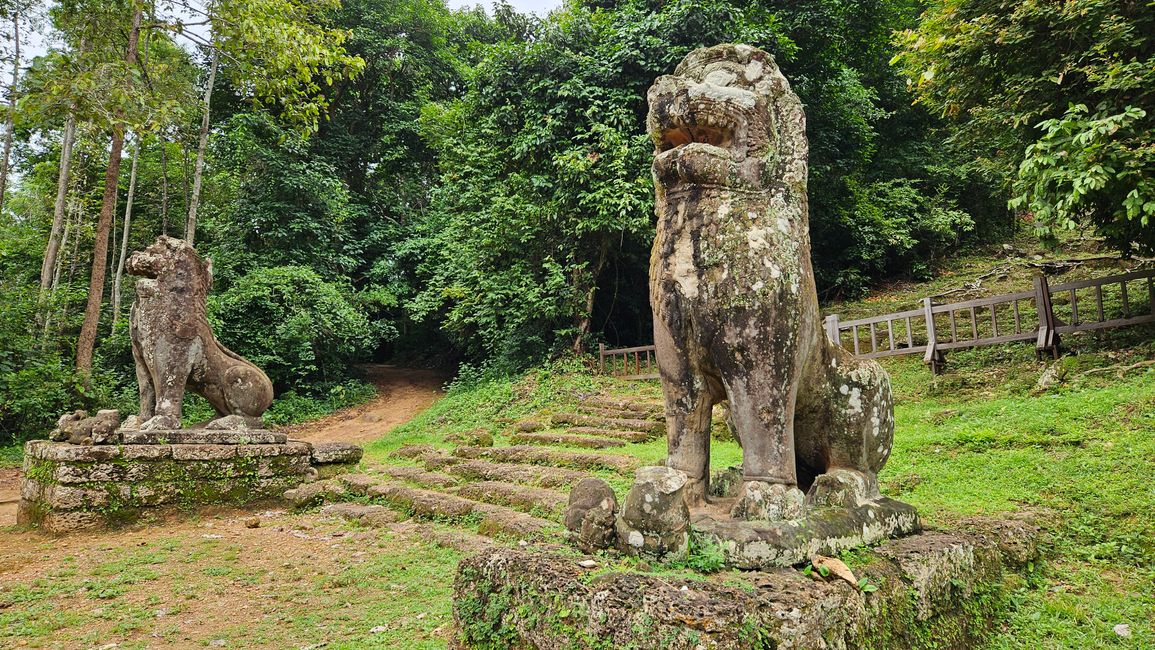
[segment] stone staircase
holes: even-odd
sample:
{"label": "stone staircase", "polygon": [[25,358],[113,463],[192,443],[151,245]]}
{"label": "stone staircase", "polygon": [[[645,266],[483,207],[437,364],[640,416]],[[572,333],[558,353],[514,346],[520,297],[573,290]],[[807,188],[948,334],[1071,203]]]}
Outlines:
{"label": "stone staircase", "polygon": [[569,487],[595,473],[629,479],[642,462],[628,453],[630,444],[649,442],[665,433],[660,404],[595,396],[581,401],[573,411],[514,423],[495,446],[461,444],[448,450],[431,445],[406,445],[391,454],[392,464],[369,466],[360,474],[348,474],[302,486],[284,494],[300,508],[324,504],[327,513],[371,526],[416,527],[420,534],[445,535],[421,528],[423,522],[442,522],[457,527],[447,545],[476,547],[494,543],[493,539],[546,540],[562,534],[561,517],[567,504]]}

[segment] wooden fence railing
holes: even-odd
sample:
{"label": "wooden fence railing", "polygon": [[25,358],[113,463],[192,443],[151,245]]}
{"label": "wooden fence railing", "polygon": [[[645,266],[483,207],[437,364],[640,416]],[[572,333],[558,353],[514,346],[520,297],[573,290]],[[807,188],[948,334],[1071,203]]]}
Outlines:
{"label": "wooden fence railing", "polygon": [[655,379],[659,377],[655,354],[655,347],[651,345],[616,349],[608,349],[603,343],[599,347],[599,373],[630,379]]}
{"label": "wooden fence railing", "polygon": [[[836,314],[824,320],[826,335],[861,358],[876,358],[920,353],[936,375],[944,370],[948,351],[1034,339],[1037,355],[1060,356],[1060,335],[1077,332],[1155,322],[1155,268],[1102,278],[1050,285],[1044,275],[1036,277],[1032,290],[947,304],[934,304],[931,298],[923,298],[921,308],[842,322]],[[630,378],[657,378],[653,345],[607,350],[603,344],[598,352],[601,373]]]}

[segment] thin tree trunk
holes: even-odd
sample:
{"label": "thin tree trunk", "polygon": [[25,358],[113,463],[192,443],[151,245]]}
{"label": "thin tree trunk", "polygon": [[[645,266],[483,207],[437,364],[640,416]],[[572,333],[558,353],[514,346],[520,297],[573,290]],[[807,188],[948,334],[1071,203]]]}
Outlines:
{"label": "thin tree trunk", "polygon": [[131,226],[132,212],[140,149],[139,141],[133,155],[126,205],[120,254],[114,279],[112,300],[113,322],[114,329],[119,319],[121,302],[121,285],[127,254]]}
{"label": "thin tree trunk", "polygon": [[161,201],[161,212],[162,228],[161,232],[164,236],[168,234],[168,177],[167,154],[167,143],[163,135],[158,138],[161,146],[161,190],[162,194]]}
{"label": "thin tree trunk", "polygon": [[[109,236],[118,186],[118,181],[124,138],[123,112],[118,111],[113,129],[101,212],[97,226],[88,298],[82,328],[78,339],[76,363],[78,371],[85,375],[91,371],[102,302],[107,263]],[[131,69],[135,64],[143,11],[142,7],[134,7],[132,22],[126,55],[127,67]],[[131,85],[131,76],[125,82]]]}
{"label": "thin tree trunk", "polygon": [[181,174],[183,189],[182,200],[183,198],[183,211],[187,216],[189,205],[191,192],[190,185],[190,164],[188,148],[181,142],[181,152],[182,156],[181,167]]}
{"label": "thin tree trunk", "polygon": [[13,144],[14,118],[17,100],[17,86],[19,81],[20,61],[20,35],[19,31],[20,13],[20,7],[18,2],[13,5],[12,24],[13,22],[14,56],[11,85],[9,91],[9,104],[6,121],[6,127],[2,158],[0,162],[0,209],[3,205],[6,193],[12,146]]}
{"label": "thin tree trunk", "polygon": [[[41,297],[44,302],[42,307],[43,319],[43,333],[41,347],[46,349],[52,320],[51,304],[48,300],[54,293],[59,284],[63,266],[63,256],[57,256],[52,274],[51,285],[48,291],[41,293]],[[68,218],[65,223],[59,243],[60,249],[66,249],[69,242],[70,234],[73,229],[73,218]]]}
{"label": "thin tree trunk", "polygon": [[54,217],[41,270],[40,285],[42,294],[52,286],[52,271],[56,265],[57,260],[62,243],[62,231],[65,226],[65,215],[70,179],[71,165],[76,126],[75,104],[70,112],[65,127],[62,144],[57,193],[54,209]]}
{"label": "thin tree trunk", "polygon": [[211,100],[218,64],[218,53],[214,49],[212,61],[203,99],[203,112],[193,179],[192,194],[190,200],[185,232],[185,239],[190,245],[194,245],[197,225],[197,212],[199,204],[210,123],[210,114]]}
{"label": "thin tree trunk", "polygon": [[[40,278],[41,294],[50,287],[50,274],[56,263],[60,248],[60,238],[64,222],[70,177],[73,149],[75,138],[77,105],[74,100],[70,107],[64,131],[58,180],[57,194],[54,209],[54,218],[47,245]],[[87,42],[82,40],[79,50],[82,57],[87,49]]]}

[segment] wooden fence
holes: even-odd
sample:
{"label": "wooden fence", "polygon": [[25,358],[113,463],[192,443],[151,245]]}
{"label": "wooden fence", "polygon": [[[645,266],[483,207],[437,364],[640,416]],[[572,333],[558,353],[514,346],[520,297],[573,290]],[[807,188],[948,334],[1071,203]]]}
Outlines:
{"label": "wooden fence", "polygon": [[[842,322],[836,314],[824,320],[826,335],[861,358],[876,358],[920,353],[936,375],[944,370],[948,351],[1034,339],[1037,355],[1059,356],[1061,335],[1077,332],[1155,322],[1155,268],[1115,276],[1050,285],[1045,276],[1037,276],[1032,290],[947,304],[935,304],[931,298],[923,298],[921,308]],[[629,378],[646,379],[657,377],[653,345],[607,350],[603,344],[599,351],[599,367],[602,373]]]}

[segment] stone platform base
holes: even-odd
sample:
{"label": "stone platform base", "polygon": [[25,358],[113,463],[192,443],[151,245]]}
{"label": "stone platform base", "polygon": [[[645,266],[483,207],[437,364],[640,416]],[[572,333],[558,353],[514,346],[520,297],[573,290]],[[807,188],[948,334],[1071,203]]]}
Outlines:
{"label": "stone platform base", "polygon": [[187,430],[153,430],[149,431],[133,430],[122,430],[118,432],[124,445],[149,444],[220,444],[224,445],[261,444],[285,444],[288,440],[285,434],[264,430],[243,430],[239,431],[225,430],[191,429]]}
{"label": "stone platform base", "polygon": [[691,528],[698,537],[721,548],[728,566],[743,569],[762,569],[791,566],[807,562],[814,555],[836,555],[842,551],[912,534],[920,530],[919,516],[911,505],[885,497],[851,508],[821,508],[807,514],[803,519],[763,524],[729,518],[729,501],[721,501],[713,507],[691,511]]}
{"label": "stone platform base", "polygon": [[166,506],[189,507],[212,504],[238,505],[267,498],[279,498],[284,491],[300,484],[310,472],[311,446],[304,442],[285,442],[278,444],[159,444],[77,445],[39,440],[26,443],[18,524],[37,526],[43,530],[58,533],[135,520],[149,509]]}
{"label": "stone platform base", "polygon": [[1024,521],[971,520],[955,532],[927,531],[856,552],[850,567],[878,589],[865,591],[835,577],[825,580],[788,567],[759,572],[719,574],[718,580],[617,570],[606,572],[607,558],[596,557],[592,569],[579,566],[582,556],[507,549],[488,551],[461,563],[455,585],[454,614],[459,627],[456,648],[556,648],[715,649],[798,649],[823,648],[893,650],[908,648],[969,649],[981,642],[1005,612],[1007,594],[1024,580],[1017,574],[1035,560],[1037,528]]}

